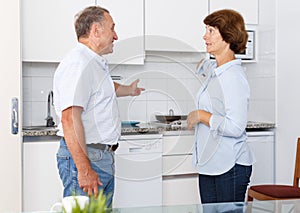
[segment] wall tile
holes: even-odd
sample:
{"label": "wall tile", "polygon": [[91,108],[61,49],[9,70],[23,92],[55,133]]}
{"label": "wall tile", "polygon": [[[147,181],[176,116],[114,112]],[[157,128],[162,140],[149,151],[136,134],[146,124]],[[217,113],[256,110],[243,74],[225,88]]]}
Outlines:
{"label": "wall tile", "polygon": [[29,126],[33,125],[31,124],[32,118],[31,120],[32,114],[32,102],[30,101],[23,101],[22,119],[22,122],[23,126]]}
{"label": "wall tile", "polygon": [[49,63],[31,62],[23,62],[22,65],[22,70],[23,76],[32,76],[49,77],[53,77],[56,67],[57,69],[58,63]]}
{"label": "wall tile", "polygon": [[275,122],[275,100],[252,100],[249,105],[249,109],[248,120],[253,121],[260,121],[271,122]]}
{"label": "wall tile", "polygon": [[172,78],[173,74],[167,69],[167,67],[160,66],[155,69],[149,70],[145,70],[139,73],[138,76],[139,74],[142,78],[151,79],[165,79]]}
{"label": "wall tile", "polygon": [[46,102],[32,102],[32,109],[31,124],[34,125],[46,125],[46,121],[45,119],[47,116],[47,106]]}
{"label": "wall tile", "polygon": [[148,101],[147,104],[147,118],[146,120],[147,122],[156,121],[155,115],[164,115],[168,114],[168,112],[167,101]]}
{"label": "wall tile", "polygon": [[173,99],[174,100],[168,100],[167,103],[167,107],[168,109],[167,114],[169,114],[169,110],[172,109],[173,109],[175,115],[180,115],[189,113],[186,110],[187,106],[186,108],[187,103],[186,101],[182,101]]}
{"label": "wall tile", "polygon": [[[140,79],[139,86],[147,89],[139,97],[122,97],[118,98],[121,120],[151,121],[155,120],[155,114],[168,114],[168,110],[172,108],[176,114],[186,114],[195,109],[195,99],[200,85],[195,75],[196,63],[194,62],[189,63],[187,62],[181,63],[174,61],[163,62],[146,62],[144,66],[123,65],[111,66],[111,75],[119,75],[123,78],[118,82],[124,84],[129,84],[136,79]],[[44,124],[47,113],[47,99],[48,93],[52,88],[53,77],[57,64],[55,63],[23,63],[23,124],[38,125]],[[272,58],[267,60],[267,55],[265,59],[256,63],[247,63],[243,64],[246,69],[246,74],[248,78],[251,91],[249,118],[252,120],[267,121],[275,121],[275,64]],[[58,119],[54,114],[54,110],[51,111],[56,120]]]}
{"label": "wall tile", "polygon": [[248,80],[251,92],[251,94],[250,99],[253,100],[261,99],[262,100],[275,100],[275,78],[273,77],[266,77],[262,78],[252,78]]}
{"label": "wall tile", "polygon": [[172,79],[168,79],[167,83],[168,87],[168,89],[167,91],[171,98],[175,100],[192,100],[193,98],[193,97],[190,92],[188,88],[189,86],[185,83],[187,82],[181,79],[177,79],[173,78]]}
{"label": "wall tile", "polygon": [[196,108],[196,106],[195,101],[186,101],[186,109],[185,107],[184,112],[186,112],[188,115],[192,110],[193,112]]}
{"label": "wall tile", "polygon": [[[31,125],[46,125],[46,120],[45,120],[47,116],[48,111],[47,108],[47,102],[32,102],[31,120]],[[53,106],[51,104],[50,109],[50,115],[52,116],[55,123],[56,124],[58,124],[58,117],[57,117]]]}
{"label": "wall tile", "polygon": [[53,86],[53,82],[52,84],[53,78],[49,77],[32,77],[32,101],[47,101],[48,93],[52,90]]}
{"label": "wall tile", "polygon": [[271,77],[275,77],[275,60],[265,60],[267,59],[259,61],[259,65],[258,63],[252,63],[244,64],[242,65],[246,68],[245,72],[249,79],[252,78],[258,78]]}
{"label": "wall tile", "polygon": [[[187,89],[189,94],[188,97],[193,98],[191,99],[195,100],[198,92],[201,85],[198,79],[196,78],[193,78],[189,79],[184,79],[185,85],[187,85]],[[189,100],[188,98],[187,100]]]}
{"label": "wall tile", "polygon": [[32,101],[32,78],[30,77],[23,77],[22,91],[22,95],[23,101]]}
{"label": "wall tile", "polygon": [[167,80],[168,79],[161,78],[163,79],[156,78],[154,79],[147,79],[147,88],[146,86],[147,100],[150,101],[154,101],[161,100],[163,101],[167,99],[169,95],[168,93]]}
{"label": "wall tile", "polygon": [[183,63],[177,62],[179,63],[172,63],[168,64],[168,70],[174,78],[184,79],[185,78],[193,78],[195,74],[196,66],[196,64]]}
{"label": "wall tile", "polygon": [[131,119],[128,116],[128,105],[129,107],[130,100],[126,100],[118,99],[118,104],[120,115],[120,119],[126,121]]}
{"label": "wall tile", "polygon": [[135,99],[131,99],[133,100],[118,100],[118,104],[120,113],[121,120],[130,121],[128,120],[135,121],[145,121],[147,116],[147,110],[146,101],[139,101]]}

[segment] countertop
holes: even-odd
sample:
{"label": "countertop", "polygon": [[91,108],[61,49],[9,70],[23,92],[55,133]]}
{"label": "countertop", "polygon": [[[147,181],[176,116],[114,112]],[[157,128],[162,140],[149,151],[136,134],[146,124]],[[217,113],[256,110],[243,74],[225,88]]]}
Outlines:
{"label": "countertop", "polygon": [[[153,134],[158,133],[166,135],[170,135],[175,134],[173,135],[184,134],[193,134],[193,130],[188,130],[186,127],[177,125],[163,125],[165,124],[160,125],[156,124],[156,125],[152,123],[153,124],[144,124],[134,127],[129,126],[125,127],[122,127],[121,133],[122,135],[139,134]],[[40,136],[56,136],[56,134],[58,130],[54,127],[53,128],[49,128],[34,130],[35,129],[29,130],[24,130],[23,129],[22,134],[25,138],[27,136],[31,137]],[[248,121],[246,130],[251,131],[269,129],[275,128],[275,123],[267,122]]]}

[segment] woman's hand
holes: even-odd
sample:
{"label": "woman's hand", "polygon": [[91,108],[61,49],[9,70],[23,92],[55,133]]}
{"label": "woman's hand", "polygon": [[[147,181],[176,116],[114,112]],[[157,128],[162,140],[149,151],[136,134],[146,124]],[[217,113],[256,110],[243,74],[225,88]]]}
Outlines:
{"label": "woman's hand", "polygon": [[209,122],[212,114],[206,111],[202,110],[196,110],[191,112],[190,112],[187,118],[187,127],[188,129],[192,129],[196,124],[200,122],[210,127]]}
{"label": "woman's hand", "polygon": [[191,112],[190,112],[187,118],[187,127],[188,129],[192,129],[196,124],[200,122],[199,116],[198,114],[198,110],[196,110]]}

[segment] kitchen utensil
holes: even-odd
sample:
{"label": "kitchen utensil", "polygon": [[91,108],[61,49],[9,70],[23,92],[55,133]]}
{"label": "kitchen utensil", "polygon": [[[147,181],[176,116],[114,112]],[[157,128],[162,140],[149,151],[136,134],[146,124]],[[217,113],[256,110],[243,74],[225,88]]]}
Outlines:
{"label": "kitchen utensil", "polygon": [[141,122],[135,121],[121,121],[122,128],[123,127],[137,127],[135,126]]}
{"label": "kitchen utensil", "polygon": [[155,116],[158,121],[166,123],[164,122],[171,122],[177,120],[185,120],[187,119],[187,115],[157,115]]}

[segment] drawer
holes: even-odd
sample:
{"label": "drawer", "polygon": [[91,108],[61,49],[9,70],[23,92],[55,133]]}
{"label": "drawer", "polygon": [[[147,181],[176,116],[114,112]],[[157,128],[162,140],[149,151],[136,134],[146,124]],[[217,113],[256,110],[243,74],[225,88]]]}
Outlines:
{"label": "drawer", "polygon": [[[176,205],[177,207],[177,211],[175,212],[199,212],[199,210],[195,204],[200,204],[199,186],[198,179],[198,175],[196,174],[194,175],[190,175],[170,177],[170,178],[163,179],[163,205]],[[191,206],[186,206],[186,205],[190,205]],[[179,205],[183,205],[182,207]]]}
{"label": "drawer", "polygon": [[119,140],[119,146],[115,153],[117,155],[124,154],[128,154],[155,153],[162,153],[162,139],[160,138],[156,138],[158,139],[143,139],[135,140],[131,139],[125,140]]}
{"label": "drawer", "polygon": [[163,155],[175,155],[186,154],[190,154],[193,152],[194,140],[194,135],[183,135],[179,136],[164,136],[163,139]]}
{"label": "drawer", "polygon": [[181,155],[167,156],[163,156],[163,176],[174,175],[178,175],[191,174],[198,173],[196,169],[193,165],[192,160],[192,155],[190,154],[188,155]]}

